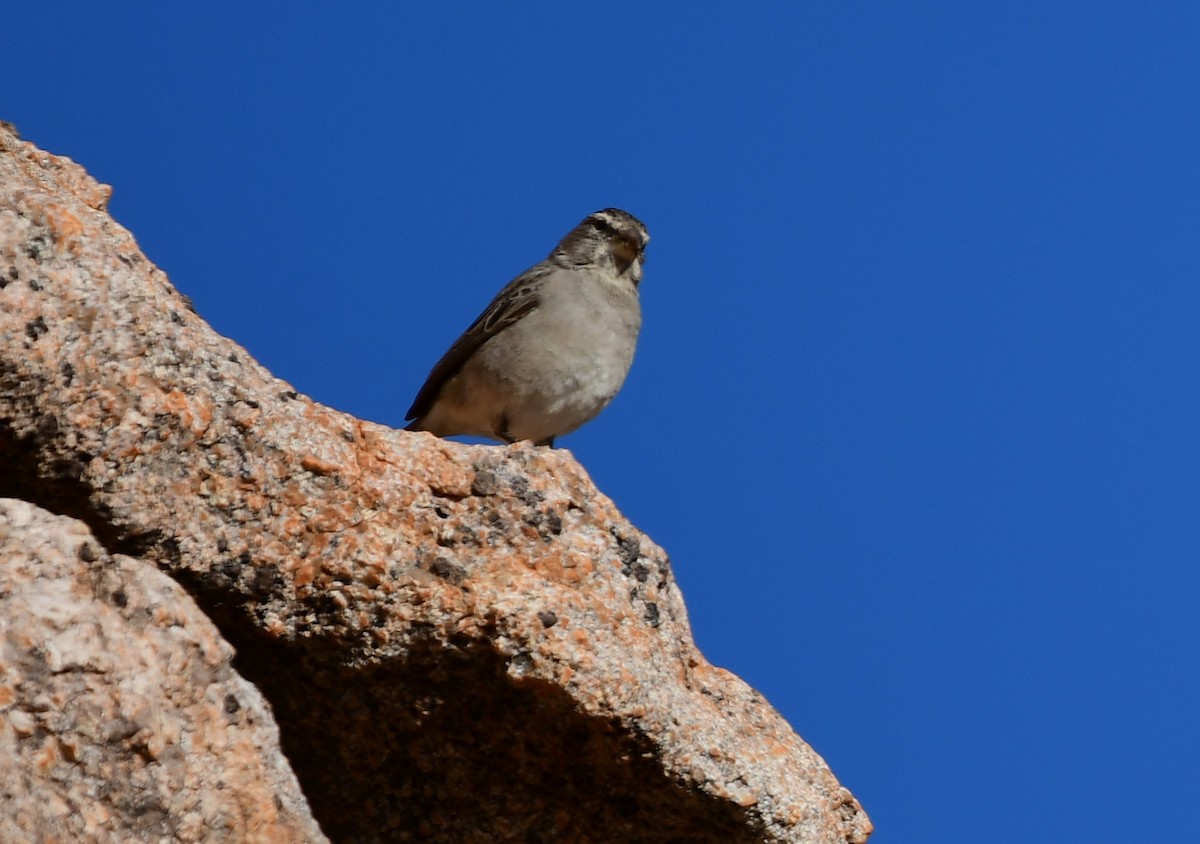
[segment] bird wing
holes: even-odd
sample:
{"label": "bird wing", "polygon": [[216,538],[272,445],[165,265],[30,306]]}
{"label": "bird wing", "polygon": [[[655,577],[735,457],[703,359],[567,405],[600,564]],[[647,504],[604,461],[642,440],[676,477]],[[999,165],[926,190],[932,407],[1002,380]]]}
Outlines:
{"label": "bird wing", "polygon": [[540,299],[537,291],[539,282],[549,271],[548,267],[540,265],[524,272],[506,286],[434,366],[405,416],[406,421],[424,417],[431,409],[445,383],[456,375],[470,356],[488,340],[515,323],[539,305]]}

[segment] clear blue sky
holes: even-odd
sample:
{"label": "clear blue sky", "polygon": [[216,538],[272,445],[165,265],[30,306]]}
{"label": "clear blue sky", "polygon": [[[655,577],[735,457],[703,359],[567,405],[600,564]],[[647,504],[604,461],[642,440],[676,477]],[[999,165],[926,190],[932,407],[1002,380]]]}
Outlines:
{"label": "clear blue sky", "polygon": [[865,805],[879,829],[872,842],[1157,841],[1192,835],[1200,771],[1198,320],[1200,316],[1200,3],[612,4],[440,4],[420,12],[381,2],[316,13],[292,4],[67,4],[10,3],[0,35],[0,115],[45,149],[74,158],[116,189],[111,210],[210,322],[303,392],[339,409],[396,427],[433,362],[498,289],[590,211],[616,204],[650,226],[642,343],[625,391],[595,423],[563,440],[624,512],[671,553],[701,648],[765,693]]}

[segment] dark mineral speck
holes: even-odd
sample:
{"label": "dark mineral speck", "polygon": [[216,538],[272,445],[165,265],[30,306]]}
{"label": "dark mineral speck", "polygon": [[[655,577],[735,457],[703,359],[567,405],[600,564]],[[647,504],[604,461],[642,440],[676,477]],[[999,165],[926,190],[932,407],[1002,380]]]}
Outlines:
{"label": "dark mineral speck", "polygon": [[451,562],[444,557],[437,557],[430,565],[429,571],[436,576],[448,581],[456,585],[462,582],[466,577],[467,573],[464,568]]}
{"label": "dark mineral speck", "polygon": [[48,332],[48,327],[43,317],[39,316],[28,322],[25,327],[25,332],[31,339],[35,341]]}
{"label": "dark mineral speck", "polygon": [[660,613],[656,603],[652,602],[647,602],[645,606],[645,610],[643,618],[651,627],[657,628],[661,622]]}

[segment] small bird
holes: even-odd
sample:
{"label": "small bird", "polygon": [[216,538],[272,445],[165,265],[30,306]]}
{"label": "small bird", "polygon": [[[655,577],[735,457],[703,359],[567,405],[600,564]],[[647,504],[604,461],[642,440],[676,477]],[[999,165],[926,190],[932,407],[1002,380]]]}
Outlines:
{"label": "small bird", "polygon": [[566,235],[548,257],[512,280],[434,366],[407,413],[408,430],[430,432],[438,436],[472,435],[510,442],[528,440],[551,447],[556,437],[570,433],[596,416],[615,397],[630,369],[641,324],[638,286],[642,278],[644,253],[649,237],[644,224],[625,211],[611,208],[593,213]]}

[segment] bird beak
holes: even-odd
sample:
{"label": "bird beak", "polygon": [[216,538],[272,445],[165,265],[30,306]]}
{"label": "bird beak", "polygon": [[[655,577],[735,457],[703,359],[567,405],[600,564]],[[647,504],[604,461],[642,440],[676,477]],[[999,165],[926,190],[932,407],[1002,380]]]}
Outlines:
{"label": "bird beak", "polygon": [[611,246],[612,252],[616,266],[621,273],[625,273],[628,269],[638,258],[640,254],[640,250],[630,241],[622,239],[616,239]]}

